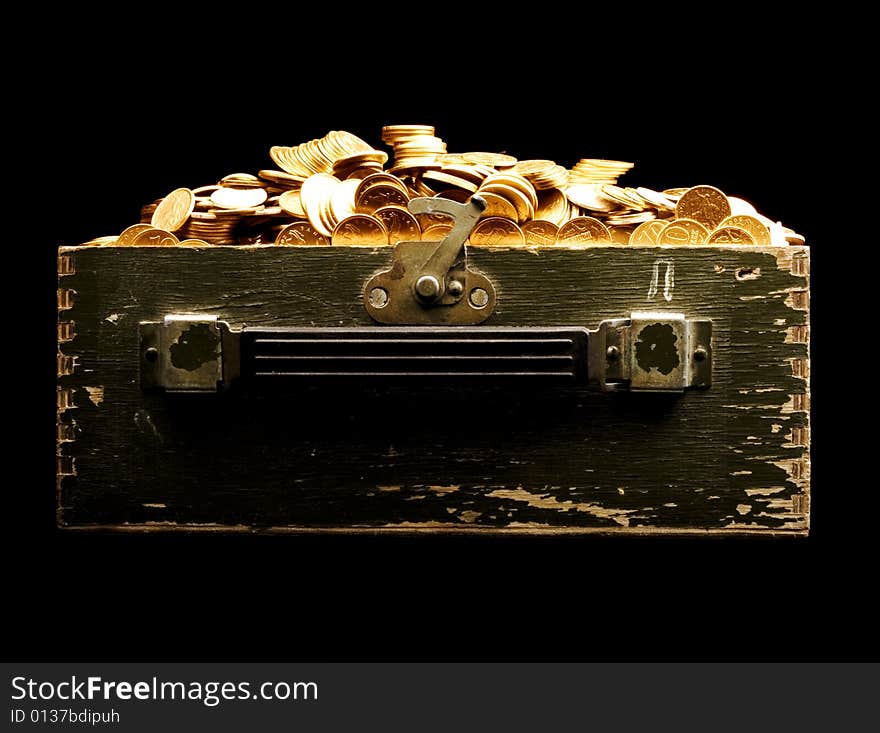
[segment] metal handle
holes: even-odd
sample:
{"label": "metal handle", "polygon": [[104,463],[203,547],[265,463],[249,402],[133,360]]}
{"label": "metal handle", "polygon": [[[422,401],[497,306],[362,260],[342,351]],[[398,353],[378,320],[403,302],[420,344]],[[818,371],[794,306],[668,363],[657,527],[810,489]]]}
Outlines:
{"label": "metal handle", "polygon": [[169,315],[163,321],[140,323],[140,367],[142,387],[178,392],[214,392],[239,380],[269,384],[287,381],[302,383],[344,380],[409,382],[430,380],[475,381],[492,384],[502,381],[549,382],[577,387],[615,390],[679,392],[688,387],[707,387],[711,379],[711,321],[688,319],[677,313],[635,313],[629,318],[603,321],[595,331],[579,326],[553,327],[469,327],[245,328],[234,330],[216,317]]}

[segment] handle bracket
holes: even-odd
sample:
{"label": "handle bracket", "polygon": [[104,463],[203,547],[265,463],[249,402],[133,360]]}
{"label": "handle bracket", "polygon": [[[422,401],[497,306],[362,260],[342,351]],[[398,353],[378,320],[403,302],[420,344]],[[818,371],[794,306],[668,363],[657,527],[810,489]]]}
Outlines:
{"label": "handle bracket", "polygon": [[708,387],[711,381],[712,321],[685,318],[681,313],[636,312],[628,318],[603,320],[595,331],[581,326],[547,327],[426,327],[378,326],[347,328],[231,328],[216,316],[168,315],[160,322],[140,322],[140,371],[142,388],[161,388],[171,392],[213,392],[238,380],[274,384],[283,381],[307,383],[344,380],[410,382],[428,380],[497,382],[545,382],[578,388],[592,388],[604,391],[681,392],[690,387]]}

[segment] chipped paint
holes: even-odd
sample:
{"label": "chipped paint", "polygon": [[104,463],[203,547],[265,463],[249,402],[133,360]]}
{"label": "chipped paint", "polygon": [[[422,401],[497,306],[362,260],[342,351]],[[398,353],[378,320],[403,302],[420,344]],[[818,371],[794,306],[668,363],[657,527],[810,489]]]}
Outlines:
{"label": "chipped paint", "polygon": [[784,343],[791,344],[809,344],[809,326],[805,324],[801,325],[794,325],[787,328]]}
{"label": "chipped paint", "polygon": [[480,512],[471,510],[467,510],[459,513],[459,517],[463,522],[468,523],[472,523],[483,514]]}
{"label": "chipped paint", "polygon": [[95,406],[100,406],[104,399],[104,386],[100,385],[98,386],[84,386],[83,388],[86,392],[89,399]]}
{"label": "chipped paint", "polygon": [[749,470],[738,470],[740,471],[735,471],[730,473],[729,475],[733,476],[748,475],[752,475],[753,472]]}
{"label": "chipped paint", "polygon": [[108,315],[104,320],[112,324],[116,325],[117,321],[125,315],[123,314],[113,313]]}
{"label": "chipped paint", "polygon": [[782,492],[786,490],[784,487],[764,487],[760,488],[755,488],[745,489],[746,496],[767,496]]}
{"label": "chipped paint", "polygon": [[598,518],[610,519],[622,526],[629,526],[629,520],[626,515],[633,513],[638,510],[625,510],[617,508],[607,507],[592,503],[583,503],[570,500],[560,500],[549,494],[536,494],[525,490],[521,485],[514,489],[498,489],[488,493],[487,497],[506,499],[526,503],[532,507],[557,511],[575,511],[587,513]]}
{"label": "chipped paint", "polygon": [[739,514],[744,515],[748,514],[752,509],[751,505],[745,504],[736,504],[736,510]]}
{"label": "chipped paint", "polygon": [[142,506],[146,508],[164,509],[168,506],[164,503],[142,503]]}
{"label": "chipped paint", "polygon": [[736,270],[735,277],[737,281],[757,280],[761,275],[760,267],[750,268],[752,267],[741,267]]}
{"label": "chipped paint", "polygon": [[779,432],[782,428],[783,427],[781,424],[775,423],[771,425],[771,433],[775,434]]}
{"label": "chipped paint", "polygon": [[444,495],[456,492],[460,489],[460,485],[429,485],[425,487],[427,490],[440,495]]}
{"label": "chipped paint", "polygon": [[380,485],[376,487],[380,492],[397,492],[401,491],[402,486],[398,485]]}

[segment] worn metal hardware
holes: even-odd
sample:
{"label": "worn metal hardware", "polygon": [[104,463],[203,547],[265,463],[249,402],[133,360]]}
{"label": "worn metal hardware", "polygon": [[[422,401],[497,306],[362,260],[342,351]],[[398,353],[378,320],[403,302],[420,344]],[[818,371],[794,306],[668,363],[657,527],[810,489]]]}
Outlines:
{"label": "worn metal hardware", "polygon": [[250,383],[319,382],[344,378],[375,381],[475,380],[489,383],[514,381],[541,382],[607,391],[683,392],[687,387],[708,387],[711,380],[711,321],[688,319],[681,313],[633,313],[630,318],[601,321],[596,331],[577,326],[555,327],[404,327],[398,326],[347,328],[245,328],[234,330],[216,317],[170,315],[161,321],[140,323],[140,363],[142,388],[162,388],[171,392],[210,392],[239,380]]}
{"label": "worn metal hardware", "polygon": [[590,375],[596,375],[603,390],[627,389],[631,391],[658,392],[680,392],[689,387],[708,387],[711,383],[712,347],[712,324],[710,320],[688,319],[681,313],[657,312],[634,312],[629,319],[617,319],[602,321],[595,335],[596,349],[591,348]]}
{"label": "worn metal hardware", "polygon": [[140,364],[141,384],[143,388],[161,387],[168,391],[179,392],[216,392],[223,375],[223,356],[227,351],[221,347],[221,325],[228,330],[215,316],[187,315],[166,315],[162,322],[140,322]]}
{"label": "worn metal hardware", "polygon": [[495,288],[487,276],[468,268],[465,241],[487,205],[482,198],[475,195],[465,204],[441,198],[414,198],[407,205],[412,214],[442,215],[453,219],[452,231],[440,242],[403,241],[396,244],[392,253],[392,267],[369,278],[363,289],[364,306],[371,317],[379,323],[401,325],[474,325],[485,321],[495,308]]}

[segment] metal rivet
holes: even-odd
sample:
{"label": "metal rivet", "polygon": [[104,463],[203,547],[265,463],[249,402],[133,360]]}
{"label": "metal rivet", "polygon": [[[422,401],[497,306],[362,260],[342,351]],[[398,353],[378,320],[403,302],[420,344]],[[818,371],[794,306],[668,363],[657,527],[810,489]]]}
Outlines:
{"label": "metal rivet", "polygon": [[379,287],[371,289],[369,296],[370,304],[375,308],[382,308],[386,306],[388,302],[388,294],[386,290]]}
{"label": "metal rivet", "polygon": [[614,346],[609,346],[606,351],[607,360],[613,362],[618,360],[620,356],[620,352],[618,347]]}
{"label": "metal rivet", "polygon": [[429,275],[422,275],[417,281],[415,285],[415,292],[422,298],[428,300],[436,298],[440,292],[440,284],[436,277]]}
{"label": "metal rivet", "polygon": [[707,350],[703,347],[698,347],[694,352],[694,357],[695,361],[700,362],[704,361],[708,356]]}
{"label": "metal rivet", "polygon": [[154,347],[150,347],[145,350],[145,354],[144,354],[146,361],[153,363],[157,361],[159,356],[159,351]]}
{"label": "metal rivet", "polygon": [[470,293],[469,297],[471,305],[475,308],[483,308],[489,303],[489,294],[484,288],[474,288]]}
{"label": "metal rivet", "polygon": [[447,285],[447,291],[451,296],[456,297],[461,295],[463,291],[463,285],[460,281],[456,280],[450,280]]}

